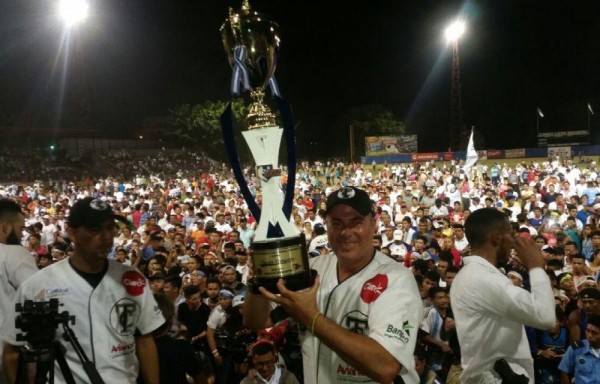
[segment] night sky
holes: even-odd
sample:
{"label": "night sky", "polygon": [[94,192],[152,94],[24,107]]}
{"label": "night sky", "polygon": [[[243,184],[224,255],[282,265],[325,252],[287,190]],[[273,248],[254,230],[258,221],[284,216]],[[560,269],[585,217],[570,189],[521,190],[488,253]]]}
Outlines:
{"label": "night sky", "polygon": [[[347,109],[368,104],[381,104],[406,124],[408,134],[419,134],[419,151],[444,150],[448,147],[447,133],[450,119],[451,56],[443,35],[444,27],[459,14],[467,21],[467,31],[459,43],[464,122],[470,127],[474,124],[479,140],[491,148],[511,148],[535,145],[536,107],[540,106],[546,117],[540,121],[541,131],[583,129],[587,127],[587,102],[591,102],[597,114],[591,118],[595,142],[600,142],[600,79],[600,5],[599,1],[519,0],[470,1],[319,1],[255,0],[250,3],[257,10],[271,16],[280,25],[281,47],[276,76],[283,95],[294,107],[300,156],[322,157],[348,154],[348,128],[341,123]],[[69,128],[93,128],[117,137],[135,137],[148,117],[164,116],[178,104],[228,99],[231,71],[221,44],[219,29],[231,4],[237,8],[242,0],[91,0],[88,20],[73,33],[69,60],[59,53],[63,28],[52,14],[55,0],[1,0],[0,5],[0,126],[35,127],[58,131]]]}

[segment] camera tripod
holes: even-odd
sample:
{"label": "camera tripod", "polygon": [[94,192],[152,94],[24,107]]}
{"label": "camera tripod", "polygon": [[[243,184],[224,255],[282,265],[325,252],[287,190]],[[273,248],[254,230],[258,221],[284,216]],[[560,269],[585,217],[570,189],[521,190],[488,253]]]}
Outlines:
{"label": "camera tripod", "polygon": [[[69,321],[74,323],[75,317],[70,315],[65,311],[59,314],[57,309],[59,304],[57,299],[51,299],[50,302],[38,302],[34,303],[27,299],[22,307],[18,302],[16,306],[17,312],[23,312],[16,320],[17,326],[28,333],[17,335],[17,341],[28,341],[28,343],[20,348],[19,353],[16,379],[15,384],[36,383],[34,384],[54,383],[55,361],[59,366],[60,370],[67,384],[76,384],[73,374],[66,360],[66,347],[55,337],[58,324],[62,324],[64,332],[62,337],[71,344],[76,353],[91,384],[104,384],[104,382],[93,364],[88,358],[78,341],[74,332],[69,326]],[[35,380],[31,381],[28,374],[32,365],[35,365]]]}

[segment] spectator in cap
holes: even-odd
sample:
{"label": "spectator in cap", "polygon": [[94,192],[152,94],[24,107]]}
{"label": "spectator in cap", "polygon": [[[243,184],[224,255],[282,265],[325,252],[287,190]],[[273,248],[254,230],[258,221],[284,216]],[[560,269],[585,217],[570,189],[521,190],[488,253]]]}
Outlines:
{"label": "spectator in cap", "polygon": [[157,272],[149,277],[148,279],[150,283],[150,288],[154,294],[159,293],[163,293],[163,291],[165,283],[165,274],[162,272]]}
{"label": "spectator in cap", "polygon": [[[221,288],[219,295],[219,305],[212,310],[207,322],[207,341],[215,366],[215,371],[218,382],[227,382],[228,376],[233,369],[233,363],[229,355],[229,351],[226,344],[227,336],[224,327],[226,321],[233,311],[232,302],[235,296],[233,292],[226,288]],[[224,343],[216,341],[226,341]]]}
{"label": "spectator in cap", "polygon": [[[307,329],[302,335],[303,346],[304,380],[311,383],[336,381],[340,366],[358,373],[356,379],[365,382],[392,382],[398,375],[406,382],[418,382],[418,376],[415,370],[413,352],[416,342],[415,328],[422,318],[422,308],[415,280],[410,271],[373,248],[372,239],[376,228],[373,203],[366,191],[353,187],[344,187],[331,193],[327,198],[326,220],[329,243],[333,252],[332,256],[312,258],[310,265],[320,274],[312,288],[299,292],[289,291],[281,279],[278,286],[281,295],[277,296],[260,287],[261,296],[249,292],[244,307],[244,320],[251,329],[263,329],[272,325],[269,316],[271,302],[277,302],[297,321]],[[404,325],[404,330],[398,329],[396,334],[401,338],[379,337],[375,329],[385,330],[388,324]],[[351,332],[345,320],[347,314],[356,311],[364,313],[366,323],[358,322]],[[339,303],[334,310],[327,310],[326,302],[332,299]]]}
{"label": "spectator in cap", "polygon": [[585,332],[588,319],[593,316],[600,316],[600,290],[595,287],[589,288],[582,289],[579,293],[579,303],[581,304],[581,308],[578,307],[569,313],[569,334],[570,342],[574,342],[585,338],[586,333]]}
{"label": "spectator in cap", "polygon": [[[71,207],[68,219],[69,235],[75,246],[73,255],[38,272],[37,277],[22,284],[14,301],[50,299],[48,292],[70,292],[60,297],[61,309],[73,314],[88,313],[92,316],[77,316],[77,321],[72,327],[78,338],[82,348],[88,356],[94,356],[95,365],[107,382],[135,383],[139,373],[146,383],[158,383],[158,358],[152,332],[165,322],[158,308],[144,276],[136,269],[106,258],[112,249],[116,225],[115,220],[126,221],[123,217],[117,216],[109,205],[99,199],[85,198],[78,201]],[[2,329],[7,376],[12,383],[16,374],[19,346],[23,343],[16,340],[17,331],[14,322],[5,322]],[[136,353],[128,353],[116,359],[110,351],[113,345],[135,345]],[[70,365],[76,382],[88,382],[88,377],[81,365]],[[114,318],[124,316],[118,304],[127,299],[133,312],[127,312],[130,316],[128,321],[114,322]],[[77,353],[71,348],[66,349],[66,360],[78,361]],[[9,318],[15,318],[14,307],[8,314]],[[46,296],[40,296],[40,292],[47,292]]]}
{"label": "spectator in cap", "polygon": [[597,383],[600,370],[600,359],[597,352],[600,347],[600,316],[594,316],[589,318],[586,328],[586,339],[571,345],[567,350],[559,365],[559,369],[561,372],[561,383],[569,383],[572,379],[579,384]]}

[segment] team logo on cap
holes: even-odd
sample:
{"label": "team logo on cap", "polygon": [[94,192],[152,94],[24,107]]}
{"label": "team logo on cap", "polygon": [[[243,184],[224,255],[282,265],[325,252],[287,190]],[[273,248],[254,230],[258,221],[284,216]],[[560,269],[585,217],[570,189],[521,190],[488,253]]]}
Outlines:
{"label": "team logo on cap", "polygon": [[375,301],[388,287],[388,276],[384,274],[378,274],[366,282],[365,282],[362,288],[361,294],[361,298],[364,302],[368,304]]}
{"label": "team logo on cap", "polygon": [[341,199],[352,199],[355,195],[356,193],[354,189],[350,187],[344,187],[344,188],[340,190],[337,194],[337,197]]}
{"label": "team logo on cap", "polygon": [[104,201],[97,199],[91,200],[89,204],[92,209],[99,210],[105,210],[109,207],[107,205]]}

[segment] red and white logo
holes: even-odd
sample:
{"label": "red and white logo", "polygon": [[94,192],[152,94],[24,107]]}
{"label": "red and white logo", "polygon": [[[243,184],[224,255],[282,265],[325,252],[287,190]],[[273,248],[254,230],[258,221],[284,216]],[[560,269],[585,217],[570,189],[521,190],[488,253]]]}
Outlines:
{"label": "red and white logo", "polygon": [[363,284],[361,294],[361,298],[365,303],[369,304],[374,301],[387,289],[388,285],[388,279],[387,275],[383,274],[378,274]]}
{"label": "red and white logo", "polygon": [[133,271],[128,271],[123,274],[122,278],[122,282],[128,294],[132,296],[138,296],[142,294],[145,286],[146,286],[146,282],[143,276],[139,272]]}

